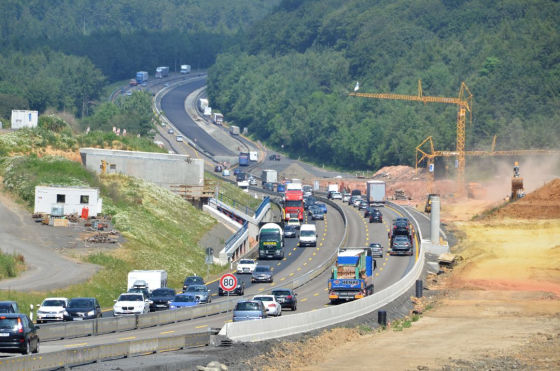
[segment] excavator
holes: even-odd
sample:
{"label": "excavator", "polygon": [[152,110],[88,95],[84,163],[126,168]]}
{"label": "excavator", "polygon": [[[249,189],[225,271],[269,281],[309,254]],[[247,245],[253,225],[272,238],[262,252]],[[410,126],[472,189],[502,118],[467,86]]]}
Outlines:
{"label": "excavator", "polygon": [[514,164],[513,171],[513,175],[511,185],[511,190],[510,201],[514,201],[525,196],[524,188],[523,183],[523,179],[520,175],[520,171],[519,164],[517,161]]}

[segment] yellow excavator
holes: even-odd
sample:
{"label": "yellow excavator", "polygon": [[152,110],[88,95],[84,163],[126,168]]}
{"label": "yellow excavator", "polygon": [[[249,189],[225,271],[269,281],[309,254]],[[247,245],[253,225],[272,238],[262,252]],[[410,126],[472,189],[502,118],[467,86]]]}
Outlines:
{"label": "yellow excavator", "polygon": [[523,179],[520,175],[520,171],[519,164],[517,161],[514,164],[513,171],[513,175],[511,185],[511,190],[510,201],[512,201],[516,200],[525,196],[524,188],[523,183]]}

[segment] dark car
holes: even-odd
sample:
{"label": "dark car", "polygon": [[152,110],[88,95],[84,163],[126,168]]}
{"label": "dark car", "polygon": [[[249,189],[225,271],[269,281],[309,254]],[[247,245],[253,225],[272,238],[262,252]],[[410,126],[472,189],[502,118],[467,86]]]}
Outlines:
{"label": "dark car", "polygon": [[34,325],[27,315],[16,313],[5,313],[0,315],[0,352],[10,352],[26,354],[39,352],[39,345],[40,341],[37,332],[38,326]]}
{"label": "dark car", "polygon": [[364,218],[365,218],[369,217],[370,213],[375,210],[376,210],[376,208],[372,206],[368,206],[364,211]]}
{"label": "dark car", "polygon": [[142,293],[145,299],[149,299],[151,295],[147,286],[135,286],[126,291],[129,293]]}
{"label": "dark car", "polygon": [[258,265],[252,273],[251,282],[268,282],[272,283],[273,281],[273,275],[270,266],[264,265]]}
{"label": "dark car", "polygon": [[312,216],[314,212],[319,211],[320,211],[319,207],[315,205],[311,205],[307,210],[308,210],[308,215],[311,216]]}
{"label": "dark car", "polygon": [[0,301],[0,313],[19,313],[19,309],[17,303],[14,301]]}
{"label": "dark car", "polygon": [[293,238],[297,237],[297,230],[295,226],[291,225],[286,225],[284,228],[284,237],[287,238]]}
{"label": "dark car", "polygon": [[80,297],[78,298],[73,298],[69,300],[68,305],[66,309],[67,314],[67,320],[83,320],[100,318],[102,314],[100,306],[96,298],[86,297]]}
{"label": "dark car", "polygon": [[316,207],[317,208],[313,208],[312,211],[311,216],[312,220],[324,220],[324,213],[320,208]]}
{"label": "dark car", "polygon": [[223,171],[223,167],[220,165],[216,165],[214,169],[215,172],[221,173]]}
{"label": "dark car", "polygon": [[313,206],[315,205],[316,201],[315,197],[311,196],[306,196],[308,197],[304,197],[304,209],[308,209]]}
{"label": "dark car", "polygon": [[293,311],[297,310],[297,294],[291,289],[280,288],[272,290],[272,295],[274,295],[277,301],[277,302],[281,304],[282,308],[286,307],[291,309]]}
{"label": "dark car", "polygon": [[369,246],[371,250],[372,256],[372,257],[377,258],[383,258],[383,250],[381,244],[377,243],[371,243]]}
{"label": "dark car", "polygon": [[183,287],[183,291],[186,291],[189,285],[205,285],[204,280],[202,277],[196,276],[189,276],[185,278]]}
{"label": "dark car", "polygon": [[155,311],[169,309],[169,304],[174,298],[176,294],[176,290],[169,288],[160,288],[153,291],[150,298],[150,311]]}
{"label": "dark car", "polygon": [[410,236],[411,229],[410,227],[410,223],[408,219],[409,218],[398,218],[394,220],[392,233],[394,236],[399,235]]}
{"label": "dark car", "polygon": [[269,156],[269,160],[274,160],[279,161],[281,160],[281,156],[278,154],[273,154]]}
{"label": "dark car", "polygon": [[391,251],[390,254],[393,255],[412,255],[412,245],[408,237],[403,235],[395,235],[392,241]]}
{"label": "dark car", "polygon": [[240,182],[246,180],[246,173],[240,172],[237,174],[236,175],[236,181]]}
{"label": "dark car", "polygon": [[262,319],[267,318],[267,312],[262,301],[258,300],[244,300],[238,302],[235,307],[233,311],[233,322],[236,322],[248,320]]}
{"label": "dark car", "polygon": [[239,168],[235,168],[234,171],[234,175],[236,175],[236,176],[241,173],[241,170]]}
{"label": "dark car", "polygon": [[272,183],[264,183],[263,185],[263,189],[270,191],[274,191],[274,184]]}
{"label": "dark car", "polygon": [[[235,289],[235,290],[229,292],[229,295],[234,295],[242,296],[244,295],[245,283],[239,279],[237,281],[237,285]],[[220,285],[218,291],[219,296],[221,296],[228,295],[227,292],[222,289]]]}
{"label": "dark car", "polygon": [[378,223],[382,223],[383,222],[383,218],[382,214],[378,209],[374,209],[374,210],[370,212],[369,217],[369,223],[374,223],[374,222]]}

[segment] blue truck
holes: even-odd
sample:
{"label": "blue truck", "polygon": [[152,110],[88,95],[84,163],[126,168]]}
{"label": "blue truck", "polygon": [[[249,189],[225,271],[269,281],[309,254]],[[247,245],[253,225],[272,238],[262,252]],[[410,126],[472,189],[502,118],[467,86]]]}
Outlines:
{"label": "blue truck", "polygon": [[332,269],[332,275],[328,282],[328,292],[331,303],[335,304],[342,301],[348,301],[362,298],[369,295],[373,294],[374,290],[373,279],[373,272],[376,267],[376,262],[372,257],[371,247],[352,247],[350,248],[339,249],[336,264]]}
{"label": "blue truck", "polygon": [[138,71],[136,74],[136,80],[137,84],[141,84],[147,82],[149,77],[149,76],[148,72],[144,71]]}
{"label": "blue truck", "polygon": [[248,166],[249,164],[249,153],[247,152],[240,152],[239,155],[239,166]]}

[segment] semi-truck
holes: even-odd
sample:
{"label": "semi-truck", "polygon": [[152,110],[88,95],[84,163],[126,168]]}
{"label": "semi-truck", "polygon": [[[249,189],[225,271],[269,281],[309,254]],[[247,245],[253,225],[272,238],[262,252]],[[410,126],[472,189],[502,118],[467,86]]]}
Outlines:
{"label": "semi-truck", "polygon": [[147,82],[149,78],[149,76],[148,72],[144,71],[138,71],[136,74],[136,80],[137,84],[141,84]]}
{"label": "semi-truck", "polygon": [[199,101],[199,108],[201,112],[204,112],[205,110],[209,105],[208,99],[204,98],[200,98]]}
{"label": "semi-truck", "polygon": [[259,245],[259,259],[284,259],[284,241],[283,230],[278,224],[272,223],[266,223],[260,228],[258,237]]}
{"label": "semi-truck", "polygon": [[240,133],[240,128],[237,126],[234,125],[230,126],[230,134],[233,135],[239,135]]}
{"label": "semi-truck", "polygon": [[258,152],[256,151],[250,151],[249,153],[249,157],[250,161],[254,162],[258,161]]}
{"label": "semi-truck", "polygon": [[301,188],[297,189],[290,189],[291,183],[287,185],[287,187],[284,198],[284,220],[286,221],[292,218],[298,218],[302,223],[304,215],[303,192]]}
{"label": "semi-truck", "polygon": [[372,257],[371,247],[350,247],[349,248],[339,249],[335,265],[332,269],[331,279],[328,280],[328,288],[329,300],[334,304],[343,301],[349,301],[362,298],[369,295],[373,294],[374,290],[373,279],[373,272],[376,267],[376,262]]}
{"label": "semi-truck", "polygon": [[263,169],[261,176],[262,182],[263,184],[268,183],[277,183],[277,171],[275,170],[269,169],[265,169],[264,171]]}
{"label": "semi-truck", "polygon": [[239,166],[248,166],[249,164],[249,153],[247,152],[240,152],[239,155]]}
{"label": "semi-truck", "polygon": [[385,202],[386,185],[384,181],[376,180],[369,180],[366,184],[366,188],[367,200],[369,204],[383,205]]}
{"label": "semi-truck", "polygon": [[167,66],[162,66],[156,68],[155,78],[160,79],[166,77],[168,77],[169,73],[169,67]]}
{"label": "semi-truck", "polygon": [[128,280],[127,289],[131,289],[135,286],[142,286],[147,285],[149,291],[151,292],[156,289],[160,288],[167,287],[167,272],[164,270],[133,270],[128,273]]}
{"label": "semi-truck", "polygon": [[212,121],[217,125],[222,125],[223,123],[223,114],[219,113],[213,113],[212,116]]}
{"label": "semi-truck", "polygon": [[180,73],[183,74],[189,74],[191,71],[191,67],[192,66],[184,64],[186,65],[181,65],[180,68]]}

